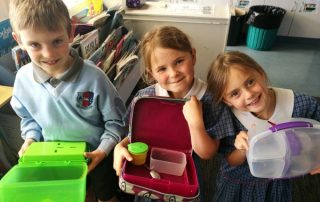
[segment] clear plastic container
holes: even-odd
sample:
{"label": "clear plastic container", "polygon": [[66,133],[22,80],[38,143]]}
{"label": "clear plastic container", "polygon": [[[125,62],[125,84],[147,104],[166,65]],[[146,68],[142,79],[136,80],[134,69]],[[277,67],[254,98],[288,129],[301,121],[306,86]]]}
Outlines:
{"label": "clear plastic container", "polygon": [[185,169],[186,165],[186,157],[185,153],[177,151],[160,148],[152,148],[151,150],[150,165],[150,169],[160,173],[169,174],[173,175],[180,176],[182,175]]}
{"label": "clear plastic container", "polygon": [[320,167],[320,158],[319,154],[320,150],[319,143],[320,145],[320,123],[313,120],[307,121],[304,119],[301,121],[292,121],[279,124],[272,127],[268,130],[259,134],[249,137],[249,150],[247,153],[247,158],[252,175],[261,178],[289,178],[306,174],[307,173],[316,168]]}

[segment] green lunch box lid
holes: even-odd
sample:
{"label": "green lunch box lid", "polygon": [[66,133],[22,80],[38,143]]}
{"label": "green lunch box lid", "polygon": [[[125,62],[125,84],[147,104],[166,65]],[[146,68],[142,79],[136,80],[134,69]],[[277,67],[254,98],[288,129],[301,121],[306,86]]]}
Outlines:
{"label": "green lunch box lid", "polygon": [[63,161],[72,162],[85,162],[86,160],[83,154],[86,151],[87,147],[85,142],[35,142],[30,145],[22,156],[19,160],[19,163],[24,163],[47,162],[59,162]]}
{"label": "green lunch box lid", "polygon": [[136,142],[128,144],[128,151],[133,154],[140,154],[144,153],[148,151],[148,145],[142,142]]}

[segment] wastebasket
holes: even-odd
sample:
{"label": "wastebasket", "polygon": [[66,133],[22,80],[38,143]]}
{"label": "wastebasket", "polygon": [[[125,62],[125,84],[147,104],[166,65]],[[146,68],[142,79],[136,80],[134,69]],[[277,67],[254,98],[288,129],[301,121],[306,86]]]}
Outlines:
{"label": "wastebasket", "polygon": [[267,50],[271,49],[275,41],[277,34],[278,29],[285,14],[286,10],[282,8],[273,6],[261,5],[256,5],[258,6],[253,6],[249,8],[248,18],[247,23],[249,25],[248,30],[246,43],[248,47],[253,49],[260,50]]}
{"label": "wastebasket", "polygon": [[233,46],[237,45],[241,42],[243,25],[245,22],[246,13],[243,9],[237,8],[235,8],[234,11],[231,16],[229,28],[227,43],[227,46]]}

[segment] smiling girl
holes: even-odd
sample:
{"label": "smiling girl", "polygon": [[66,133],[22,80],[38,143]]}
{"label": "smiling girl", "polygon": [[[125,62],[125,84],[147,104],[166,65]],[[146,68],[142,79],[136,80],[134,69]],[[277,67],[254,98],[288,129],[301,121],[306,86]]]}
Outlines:
{"label": "smiling girl", "polygon": [[208,83],[208,88],[215,93],[215,103],[219,103],[224,102],[231,108],[234,114],[235,130],[238,135],[233,137],[220,137],[220,150],[225,155],[217,180],[217,191],[215,194],[215,201],[292,201],[291,182],[287,179],[269,179],[257,178],[251,175],[248,164],[246,160],[246,150],[248,150],[248,136],[246,131],[257,133],[262,132],[272,126],[271,123],[280,123],[288,120],[293,117],[310,118],[320,121],[320,106],[316,99],[310,96],[287,89],[269,87],[267,75],[261,66],[249,56],[243,53],[234,51],[224,53],[220,54],[212,64],[207,77]]}
{"label": "smiling girl", "polygon": [[[145,35],[142,41],[142,45],[141,49],[144,63],[143,70],[143,77],[146,83],[151,85],[146,88],[141,90],[137,93],[136,97],[147,96],[162,96],[182,99],[183,98],[192,98],[184,106],[183,112],[188,124],[190,130],[192,147],[194,151],[193,156],[197,169],[200,187],[200,194],[206,195],[202,186],[200,170],[200,159],[209,159],[213,157],[218,148],[219,142],[215,137],[216,135],[229,134],[235,134],[232,127],[225,127],[225,123],[232,123],[231,114],[226,105],[212,105],[212,95],[208,92],[206,83],[194,76],[194,67],[196,60],[196,52],[185,33],[175,27],[169,26],[164,26],[156,28]],[[124,159],[132,162],[132,156],[128,153],[127,146],[129,142],[129,136],[123,140],[115,147],[114,158],[114,168],[119,176],[120,175]]]}

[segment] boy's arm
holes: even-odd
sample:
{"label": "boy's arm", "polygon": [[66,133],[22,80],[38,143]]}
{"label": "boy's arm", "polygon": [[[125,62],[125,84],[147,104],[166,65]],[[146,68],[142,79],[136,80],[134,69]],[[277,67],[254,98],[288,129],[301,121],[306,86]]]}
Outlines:
{"label": "boy's arm", "polygon": [[99,107],[101,111],[104,123],[104,128],[105,128],[104,132],[100,137],[101,142],[98,148],[99,149],[105,152],[106,155],[108,155],[118,142],[119,142],[126,136],[128,131],[126,122],[125,117],[126,108],[122,100],[113,86],[110,81],[107,81],[107,84],[105,85],[105,89],[103,89],[104,94],[99,99]]}
{"label": "boy's arm", "polygon": [[10,103],[13,109],[16,113],[21,119],[21,135],[24,140],[31,139],[32,139],[35,141],[40,141],[42,137],[42,130],[38,123],[35,121],[29,112],[24,106],[22,102],[19,101],[18,97],[16,97],[14,92],[10,102]]}

